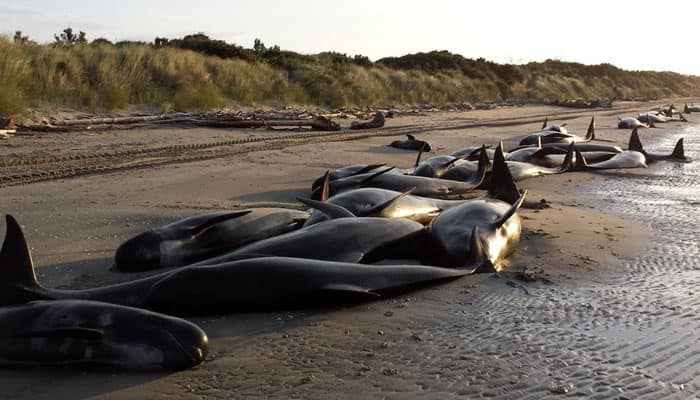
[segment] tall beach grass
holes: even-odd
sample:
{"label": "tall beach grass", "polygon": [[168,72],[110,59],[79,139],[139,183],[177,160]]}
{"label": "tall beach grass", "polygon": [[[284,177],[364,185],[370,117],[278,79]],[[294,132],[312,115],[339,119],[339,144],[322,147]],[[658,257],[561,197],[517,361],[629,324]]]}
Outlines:
{"label": "tall beach grass", "polygon": [[51,105],[91,110],[114,110],[130,105],[152,105],[164,110],[207,110],[233,103],[243,105],[271,105],[304,104],[332,107],[355,105],[375,105],[421,103],[443,104],[449,102],[512,99],[551,99],[641,96],[647,97],[700,95],[700,78],[667,72],[638,72],[624,71],[609,65],[590,66],[554,61],[516,66],[466,59],[444,52],[430,53],[416,60],[409,56],[359,64],[340,60],[331,53],[301,57],[293,63],[277,64],[266,59],[248,60],[237,58],[222,58],[175,47],[157,47],[146,44],[113,45],[108,43],[62,45],[54,44],[16,43],[5,37],[0,37],[0,115],[17,115],[28,107]]}

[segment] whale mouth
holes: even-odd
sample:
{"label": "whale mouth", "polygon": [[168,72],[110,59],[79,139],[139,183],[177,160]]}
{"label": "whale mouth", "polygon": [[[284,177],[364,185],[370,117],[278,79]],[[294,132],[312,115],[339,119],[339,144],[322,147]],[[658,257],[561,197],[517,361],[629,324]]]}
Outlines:
{"label": "whale mouth", "polygon": [[173,366],[178,369],[183,369],[195,366],[201,364],[204,360],[208,353],[208,338],[205,334],[201,339],[201,343],[195,345],[189,344],[185,344],[174,335],[168,331],[168,334],[177,345],[180,351],[180,354],[185,356],[185,359],[181,359],[179,362],[175,362]]}

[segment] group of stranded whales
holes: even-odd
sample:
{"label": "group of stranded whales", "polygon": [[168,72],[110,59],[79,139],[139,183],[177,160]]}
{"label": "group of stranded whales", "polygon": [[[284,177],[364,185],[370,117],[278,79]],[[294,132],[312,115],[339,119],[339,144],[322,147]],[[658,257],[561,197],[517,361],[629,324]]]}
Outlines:
{"label": "group of stranded whales", "polygon": [[[664,123],[674,121],[688,122],[683,113],[691,113],[693,108],[686,104],[682,113],[675,108],[673,104],[661,107],[657,110],[653,110],[641,113],[639,113],[637,117],[618,117],[618,128],[623,129],[648,128],[655,128],[657,123]],[[678,118],[674,118],[674,114],[678,116]]]}
{"label": "group of stranded whales", "polygon": [[528,192],[517,189],[516,181],[543,175],[607,169],[646,167],[652,161],[686,161],[681,138],[670,155],[645,152],[636,127],[631,134],[628,149],[596,143],[594,118],[585,136],[571,135],[564,126],[543,124],[542,131],[526,135],[516,148],[504,152],[503,144],[468,147],[420,161],[428,145],[422,145],[412,167],[401,169],[382,164],[354,165],[328,171],[313,182],[310,196],[297,199],[309,209],[261,208],[196,215],[139,234],[125,241],[115,252],[115,269],[124,272],[159,270],[149,276],[113,285],[77,290],[53,289],[38,283],[30,250],[18,221],[6,214],[6,233],[0,254],[0,321],[4,328],[0,336],[0,365],[62,365],[97,366],[135,370],[174,370],[190,368],[202,362],[210,349],[206,333],[190,322],[176,317],[222,313],[283,310],[351,304],[379,299],[474,274],[496,272],[519,245],[522,223],[518,212]]}

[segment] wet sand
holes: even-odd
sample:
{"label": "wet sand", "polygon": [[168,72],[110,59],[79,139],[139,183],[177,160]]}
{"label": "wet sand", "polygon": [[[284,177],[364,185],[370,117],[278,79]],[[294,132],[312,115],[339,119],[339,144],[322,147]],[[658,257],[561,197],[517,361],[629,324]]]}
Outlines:
{"label": "wet sand", "polygon": [[[642,345],[644,337],[669,339],[660,333],[669,322],[660,306],[650,310],[648,296],[630,301],[629,263],[655,243],[647,221],[610,206],[599,194],[616,181],[647,175],[648,171],[633,171],[621,174],[572,173],[522,181],[519,186],[528,190],[531,204],[544,199],[548,208],[522,210],[524,237],[507,270],[497,276],[476,276],[390,300],[341,309],[220,316],[194,319],[211,335],[210,358],[198,369],[171,374],[143,374],[5,369],[0,372],[1,398],[235,398],[258,397],[299,398],[448,398],[452,397],[543,398],[568,392],[587,397],[687,398],[698,388],[697,318],[684,316],[698,301],[682,303],[685,311],[676,313],[680,333],[664,348],[645,346],[667,356],[660,365],[679,365],[671,371],[687,371],[684,379],[667,376],[648,366],[650,354]],[[269,141],[245,153],[237,145],[205,146],[214,142],[290,134],[286,132],[193,129],[51,134],[17,137],[0,149],[3,160],[32,160],[25,165],[8,166],[3,173],[12,174],[75,170],[77,162],[112,167],[111,173],[85,173],[77,177],[0,188],[0,209],[16,216],[24,228],[34,255],[40,282],[51,287],[85,288],[136,278],[138,274],[125,275],[109,271],[115,249],[124,240],[137,232],[204,210],[273,205],[299,206],[293,198],[308,193],[311,181],[326,169],[354,163],[385,162],[402,167],[411,166],[416,154],[384,146],[407,131],[431,142],[434,154],[448,153],[460,147],[502,141],[511,148],[522,134],[538,130],[545,114],[556,124],[566,118],[570,132],[584,134],[590,116],[598,115],[597,136],[625,147],[630,131],[616,129],[616,116],[649,109],[655,104],[624,104],[625,110],[574,110],[540,105],[484,111],[435,113],[428,116],[390,119],[382,134],[355,140],[334,137]],[[645,144],[652,135],[672,135],[687,125],[675,122],[642,133]],[[630,337],[627,347],[603,339],[607,337]],[[183,154],[201,157],[202,161],[172,162]],[[175,145],[190,147],[150,152],[144,150]],[[686,357],[667,352],[684,349]],[[130,164],[148,168],[129,169]]]}

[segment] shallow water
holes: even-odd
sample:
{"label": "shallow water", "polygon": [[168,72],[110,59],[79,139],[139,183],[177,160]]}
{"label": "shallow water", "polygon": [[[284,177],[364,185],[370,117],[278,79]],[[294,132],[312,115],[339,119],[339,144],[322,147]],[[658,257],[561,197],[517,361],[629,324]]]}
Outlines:
{"label": "shallow water", "polygon": [[[563,393],[580,398],[677,399],[700,398],[700,297],[697,292],[700,287],[700,161],[685,164],[658,162],[645,170],[627,174],[612,172],[602,183],[578,188],[576,194],[589,199],[598,209],[647,224],[652,232],[649,247],[638,257],[623,261],[623,271],[600,282],[591,281],[514,291],[486,294],[461,312],[464,319],[443,330],[435,330],[430,349],[411,358],[424,370],[434,364],[438,364],[446,387],[434,386],[427,389],[471,396],[508,399],[560,398]],[[687,126],[675,134],[659,133],[652,141],[650,132],[642,136],[649,152],[670,153],[678,137],[685,137],[685,154],[695,160],[700,160],[700,126]],[[430,358],[431,354],[441,354],[439,364]]]}

